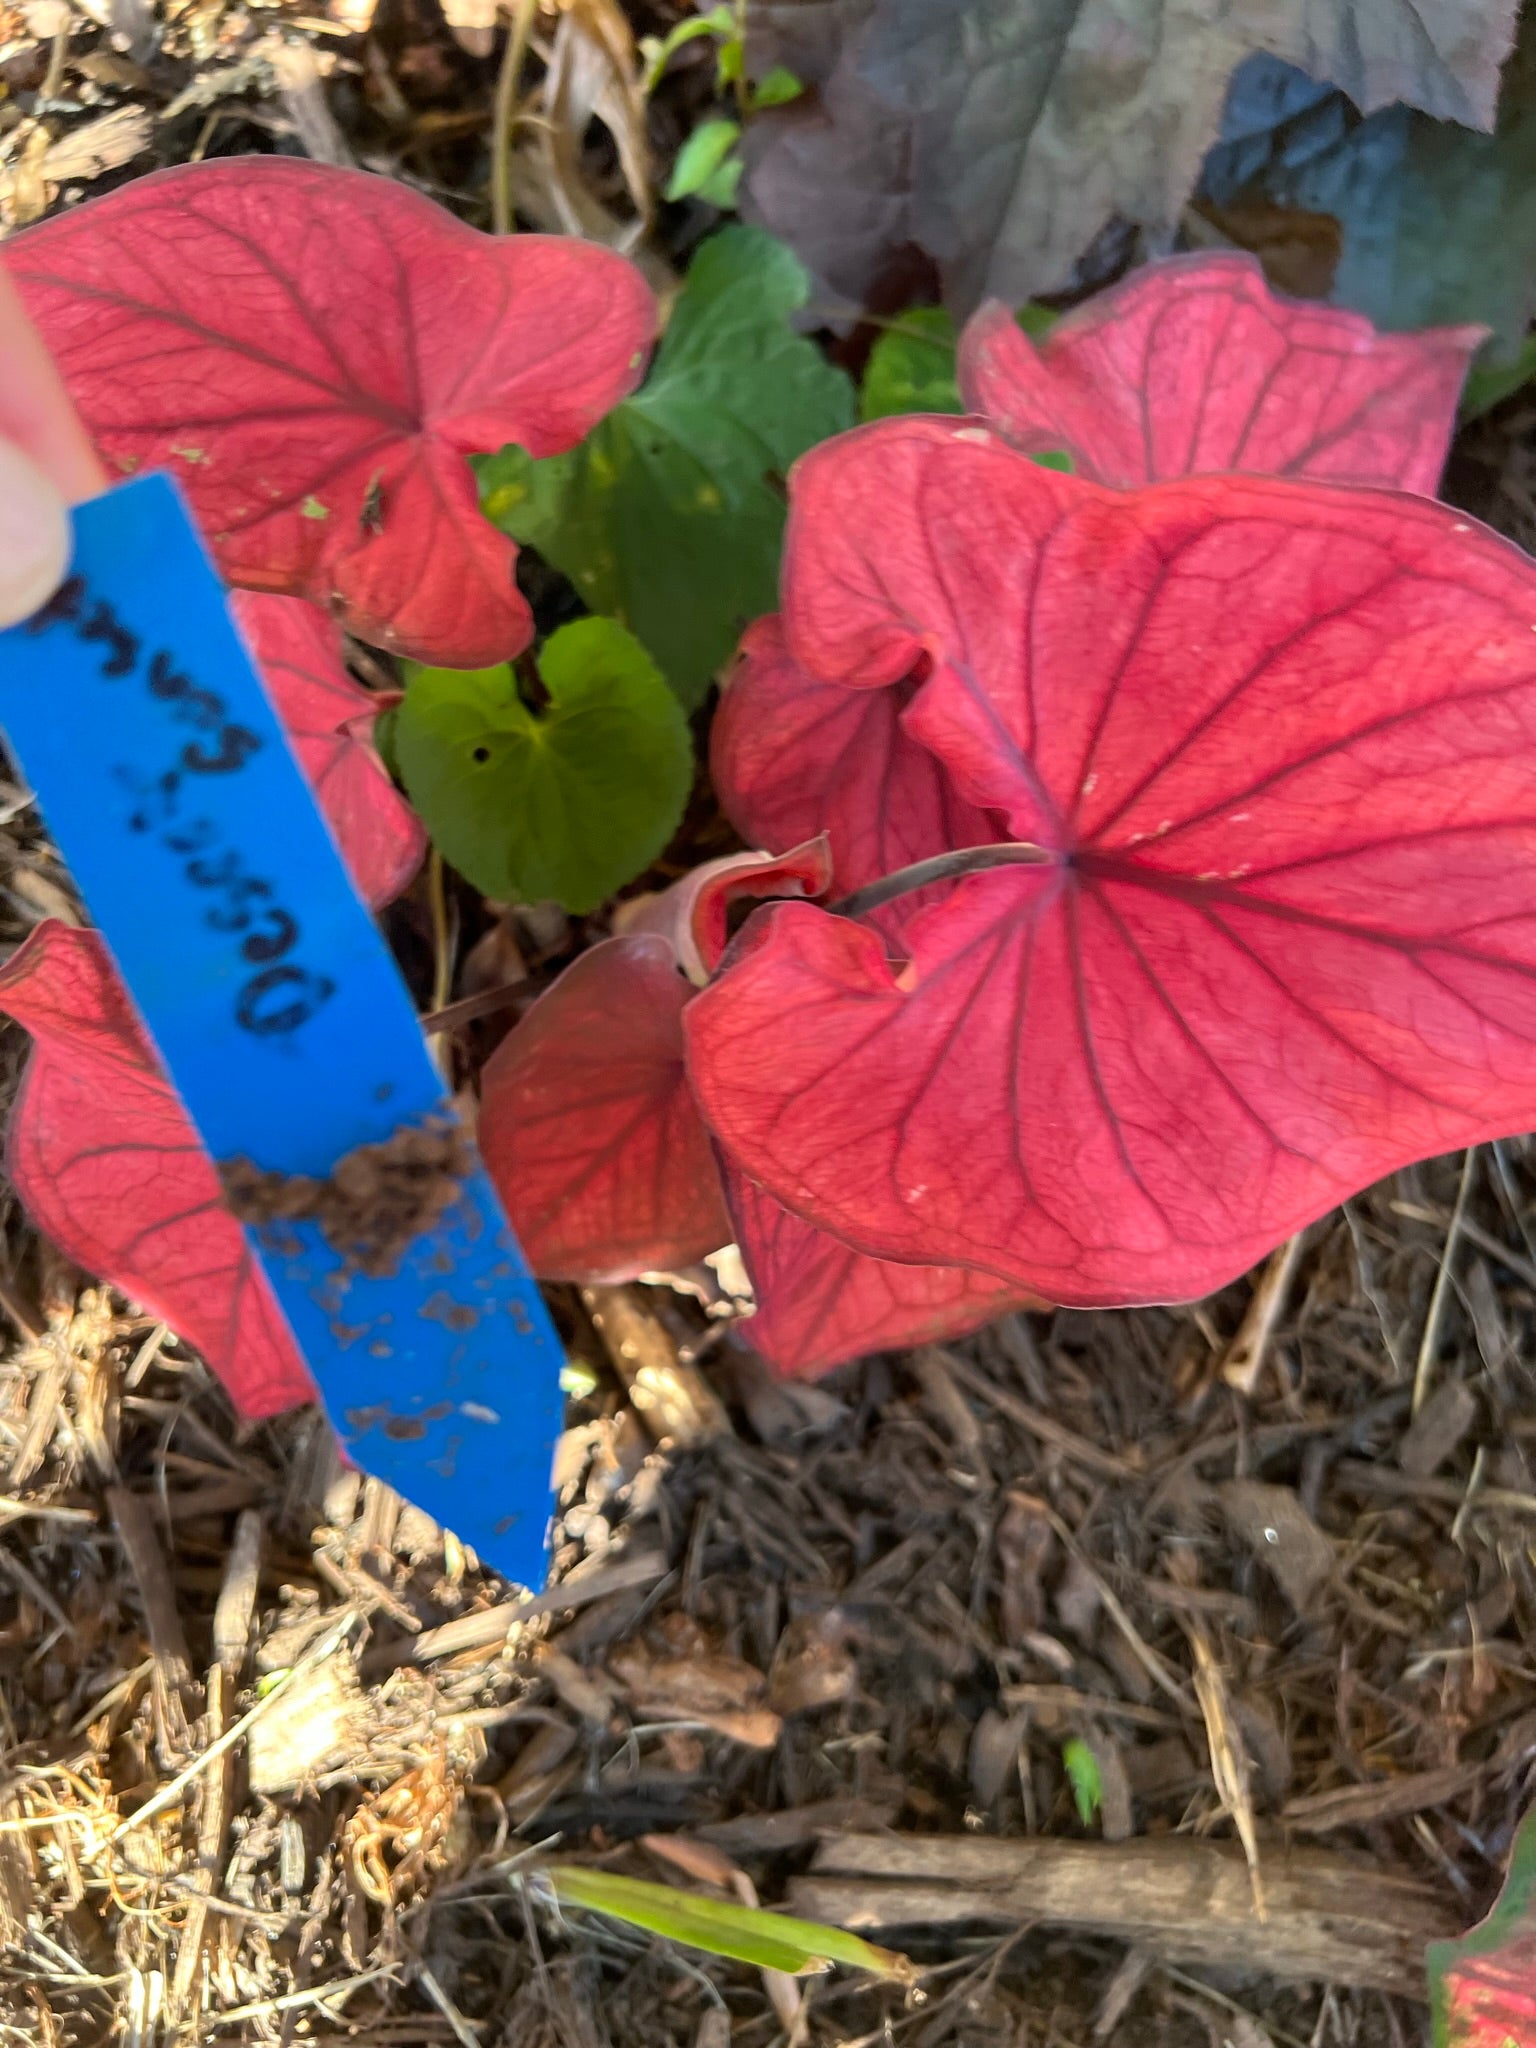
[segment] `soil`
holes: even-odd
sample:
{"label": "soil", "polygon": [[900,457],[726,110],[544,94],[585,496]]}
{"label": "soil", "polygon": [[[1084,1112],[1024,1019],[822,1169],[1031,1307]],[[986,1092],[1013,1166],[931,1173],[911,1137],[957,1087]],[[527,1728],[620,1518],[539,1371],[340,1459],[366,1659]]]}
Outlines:
{"label": "soil", "polygon": [[[0,1391],[0,2042],[474,2044],[479,2048],[1142,2048],[1402,2048],[1428,2039],[1414,1957],[1427,1927],[1469,1925],[1493,1899],[1516,1821],[1536,1790],[1536,1387],[1536,1147],[1522,1139],[1402,1172],[1316,1227],[1285,1257],[1214,1299],[1173,1310],[1012,1317],[962,1344],[871,1361],[807,1388],[773,1382],[712,1273],[553,1297],[572,1360],[551,1590],[530,1602],[389,1490],[346,1467],[313,1410],[242,1428],[203,1364],[165,1329],[62,1264],[4,1195],[0,1307],[13,1333]],[[0,0],[0,230],[162,162],[273,146],[401,174],[481,222],[499,33],[473,1],[332,0],[331,11],[119,0],[99,14]],[[916,1959],[917,1989],[842,1972],[789,1985],[552,1904],[536,1870],[549,1855],[843,1917]],[[593,933],[541,912],[498,918],[461,893],[451,975],[426,887],[389,912],[388,931],[421,1001],[475,1009],[454,1040],[467,1075],[516,1011],[481,1015],[483,991],[526,972],[531,990]],[[444,1132],[414,1132],[322,1183],[283,1183],[236,1162],[239,1214],[318,1217],[349,1257],[384,1261],[450,1198],[462,1161]],[[1536,414],[1518,397],[1460,439],[1449,494],[1529,547],[1536,538]],[[617,154],[596,122],[547,152],[533,122],[517,202],[534,226],[630,205]],[[0,784],[0,946],[80,906],[20,787]],[[663,162],[711,99],[702,50],[652,104],[651,141]],[[1043,1849],[1091,1852],[1091,1881],[1070,1911],[1039,1874],[982,1882],[977,1871]],[[1350,1890],[1355,1957],[1319,1960],[1304,1903]],[[680,257],[708,217],[688,206],[661,217],[656,261]],[[674,865],[727,850],[704,793]],[[521,573],[547,623],[570,596],[527,555]],[[26,1040],[0,1032],[0,1105],[14,1093]],[[902,1924],[892,1859],[923,1876],[916,1923]],[[635,2],[629,25],[654,34],[682,10]],[[560,22],[603,24],[610,0],[579,0]],[[1181,1920],[1179,1872],[1207,1887]],[[1092,1752],[1098,1795],[1080,1800],[1081,1758]],[[1168,1881],[1147,1905],[1148,1852]]]}
{"label": "soil", "polygon": [[475,1160],[472,1143],[455,1118],[443,1117],[400,1128],[387,1142],[360,1146],[343,1157],[327,1179],[286,1175],[261,1169],[244,1157],[223,1162],[221,1168],[226,1204],[241,1222],[258,1227],[287,1222],[316,1221],[327,1243],[355,1269],[375,1278],[393,1274],[406,1250],[440,1220],[458,1196]]}

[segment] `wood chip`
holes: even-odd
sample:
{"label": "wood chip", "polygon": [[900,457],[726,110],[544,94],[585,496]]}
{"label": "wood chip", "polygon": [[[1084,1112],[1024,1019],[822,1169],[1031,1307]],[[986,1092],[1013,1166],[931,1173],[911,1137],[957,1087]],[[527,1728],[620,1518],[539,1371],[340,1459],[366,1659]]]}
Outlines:
{"label": "wood chip", "polygon": [[1453,1457],[1478,1419],[1479,1405],[1473,1392],[1461,1379],[1445,1380],[1417,1411],[1398,1448],[1398,1464],[1407,1475],[1423,1478],[1437,1471]]}
{"label": "wood chip", "polygon": [[1304,1508],[1293,1489],[1246,1480],[1232,1480],[1218,1488],[1218,1497],[1230,1529],[1248,1546],[1255,1558],[1268,1568],[1297,1615],[1306,1615],[1336,1570],[1333,1547]]}
{"label": "wood chip", "polygon": [[1043,1839],[1001,1840],[936,1836],[839,1835],[822,1842],[809,1875],[790,1886],[791,1911],[881,1938],[901,1928],[1040,1923],[1131,1941],[1161,1961],[1304,1981],[1357,1985],[1424,2000],[1423,1947],[1459,1929],[1460,1916],[1453,1897],[1368,1864],[1317,1850],[1266,1850],[1268,1921],[1257,1919],[1243,1856],[1220,1845],[1179,1838],[1106,1845]]}
{"label": "wood chip", "polygon": [[1306,1795],[1290,1801],[1281,1812],[1281,1819],[1294,1828],[1315,1834],[1347,1826],[1365,1826],[1425,1811],[1460,1798],[1489,1775],[1489,1765],[1458,1765]]}

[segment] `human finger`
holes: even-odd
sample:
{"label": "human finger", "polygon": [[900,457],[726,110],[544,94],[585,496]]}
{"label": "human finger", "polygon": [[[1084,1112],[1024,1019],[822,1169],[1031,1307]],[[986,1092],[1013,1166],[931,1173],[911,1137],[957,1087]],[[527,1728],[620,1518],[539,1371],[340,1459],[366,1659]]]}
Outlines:
{"label": "human finger", "polygon": [[17,445],[0,439],[0,627],[12,625],[43,605],[64,577],[72,545],[66,498],[55,481]]}
{"label": "human finger", "polygon": [[106,476],[54,364],[25,311],[15,287],[0,264],[0,437],[16,445],[53,483],[69,504],[97,495],[106,485]]}

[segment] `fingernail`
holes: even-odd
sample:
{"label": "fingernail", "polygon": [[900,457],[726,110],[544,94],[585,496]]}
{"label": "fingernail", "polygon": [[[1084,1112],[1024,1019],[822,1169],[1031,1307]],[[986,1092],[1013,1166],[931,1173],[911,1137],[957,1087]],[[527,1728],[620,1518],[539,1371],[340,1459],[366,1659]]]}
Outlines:
{"label": "fingernail", "polygon": [[0,628],[27,617],[47,600],[64,576],[70,553],[70,524],[63,496],[46,475],[14,445],[0,440]]}

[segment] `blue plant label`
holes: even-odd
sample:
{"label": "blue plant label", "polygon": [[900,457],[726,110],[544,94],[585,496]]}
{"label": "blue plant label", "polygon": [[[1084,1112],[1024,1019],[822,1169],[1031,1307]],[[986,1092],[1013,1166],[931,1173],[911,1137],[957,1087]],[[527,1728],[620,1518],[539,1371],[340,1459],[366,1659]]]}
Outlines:
{"label": "blue plant label", "polygon": [[560,1423],[560,1347],[492,1186],[455,1119],[394,960],[359,897],[227,609],[224,591],[173,482],[151,474],[78,508],[71,574],[49,605],[0,637],[0,721],[190,1117],[215,1162],[239,1162],[253,1243],[347,1453],[519,1583],[543,1581],[553,1445]]}

